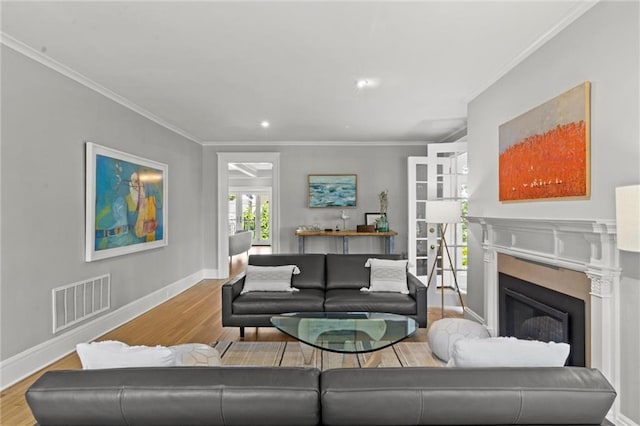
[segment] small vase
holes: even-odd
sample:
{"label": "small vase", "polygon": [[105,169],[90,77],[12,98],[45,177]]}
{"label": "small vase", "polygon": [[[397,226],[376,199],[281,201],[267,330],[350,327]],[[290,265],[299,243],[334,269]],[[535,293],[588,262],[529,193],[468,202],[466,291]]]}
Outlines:
{"label": "small vase", "polygon": [[376,223],[376,230],[379,232],[388,232],[389,230],[389,225],[386,213],[383,213],[379,218]]}

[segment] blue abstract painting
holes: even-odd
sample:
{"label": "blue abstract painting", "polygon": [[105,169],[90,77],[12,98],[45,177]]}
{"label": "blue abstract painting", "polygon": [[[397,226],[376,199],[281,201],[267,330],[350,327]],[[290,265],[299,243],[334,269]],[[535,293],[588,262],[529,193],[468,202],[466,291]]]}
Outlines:
{"label": "blue abstract painting", "polygon": [[324,175],[314,174],[308,176],[309,200],[309,207],[313,208],[324,207],[355,207],[357,196],[357,177],[355,174],[345,175]]}
{"label": "blue abstract painting", "polygon": [[94,144],[89,143],[87,151],[88,157],[87,208],[87,252],[86,256],[88,261],[166,245],[166,190],[167,166]]}

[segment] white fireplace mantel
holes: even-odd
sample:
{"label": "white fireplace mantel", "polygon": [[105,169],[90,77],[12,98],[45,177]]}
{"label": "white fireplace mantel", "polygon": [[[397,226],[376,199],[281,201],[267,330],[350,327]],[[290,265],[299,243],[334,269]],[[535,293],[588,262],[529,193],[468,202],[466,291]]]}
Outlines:
{"label": "white fireplace mantel", "polygon": [[[619,301],[620,271],[616,241],[616,228],[614,220],[587,219],[543,219],[480,217],[467,217],[468,222],[481,225],[484,268],[484,320],[492,335],[498,335],[498,253],[553,266],[584,272],[591,282],[590,300],[591,306],[591,367],[599,369],[606,376],[616,389],[620,389],[620,364]],[[618,404],[615,404],[609,416],[615,419],[619,414]]]}
{"label": "white fireplace mantel", "polygon": [[483,231],[482,246],[490,247],[496,251],[547,264],[579,271],[587,272],[590,268],[604,272],[619,272],[615,241],[616,229],[615,220],[555,219],[523,219],[488,217],[468,217],[469,222],[481,224]]}

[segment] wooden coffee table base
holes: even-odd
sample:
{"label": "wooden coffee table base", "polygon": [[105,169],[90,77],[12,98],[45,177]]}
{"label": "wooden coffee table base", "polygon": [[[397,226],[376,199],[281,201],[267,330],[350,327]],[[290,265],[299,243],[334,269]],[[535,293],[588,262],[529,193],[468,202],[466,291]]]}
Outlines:
{"label": "wooden coffee table base", "polygon": [[[314,351],[319,349],[305,343],[299,342],[305,365],[309,367],[312,363],[314,358]],[[364,368],[375,368],[379,366],[381,362],[382,358],[381,351],[375,351],[367,353],[368,355],[366,362],[361,366]]]}

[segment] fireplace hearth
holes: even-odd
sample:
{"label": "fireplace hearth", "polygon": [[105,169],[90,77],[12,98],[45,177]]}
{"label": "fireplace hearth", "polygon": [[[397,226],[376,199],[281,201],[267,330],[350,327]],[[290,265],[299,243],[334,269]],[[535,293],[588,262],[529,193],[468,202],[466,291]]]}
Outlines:
{"label": "fireplace hearth", "polygon": [[573,366],[585,366],[585,335],[586,331],[585,320],[585,306],[584,301],[570,296],[503,273],[499,273],[499,335],[504,336],[510,336],[522,339],[537,340],[547,342],[551,341],[569,343],[571,350],[566,364]]}

